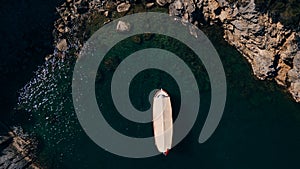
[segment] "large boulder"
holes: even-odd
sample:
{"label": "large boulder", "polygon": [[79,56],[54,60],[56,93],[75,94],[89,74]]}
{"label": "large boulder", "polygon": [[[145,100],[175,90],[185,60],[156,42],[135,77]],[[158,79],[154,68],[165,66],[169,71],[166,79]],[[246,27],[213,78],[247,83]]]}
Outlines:
{"label": "large boulder", "polygon": [[124,3],[126,2],[119,4],[117,7],[117,12],[127,12],[130,8],[132,6],[128,3]]}
{"label": "large boulder", "polygon": [[130,27],[131,27],[129,23],[124,21],[118,21],[116,28],[117,31],[120,32],[126,32],[130,31]]}

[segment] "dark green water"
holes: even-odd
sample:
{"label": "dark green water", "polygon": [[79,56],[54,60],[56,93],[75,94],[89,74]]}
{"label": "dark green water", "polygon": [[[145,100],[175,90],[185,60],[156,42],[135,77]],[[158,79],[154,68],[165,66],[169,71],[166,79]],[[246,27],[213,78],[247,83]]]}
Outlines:
{"label": "dark green water", "polygon": [[[197,140],[208,111],[210,100],[210,87],[205,70],[199,61],[195,60],[192,52],[174,40],[156,35],[147,41],[141,36],[141,43],[135,43],[132,38],[123,41],[110,52],[98,70],[99,75],[96,82],[97,101],[106,119],[111,124],[113,128],[127,135],[138,137],[152,136],[152,124],[139,124],[128,121],[118,114],[113,106],[109,92],[110,79],[116,66],[129,54],[140,49],[151,47],[159,47],[175,53],[179,56],[189,65],[196,77],[201,95],[201,105],[197,121],[193,128],[185,139],[173,149],[167,157],[162,155],[143,159],[131,159],[113,155],[94,144],[81,129],[73,109],[71,93],[71,79],[74,60],[68,59],[61,61],[50,60],[38,71],[36,79],[31,81],[23,90],[20,97],[20,104],[17,112],[19,121],[26,130],[39,139],[40,143],[39,162],[49,168],[93,168],[113,169],[126,168],[142,168],[146,169],[161,168],[200,168],[207,169],[216,168],[220,169],[281,168],[299,168],[300,138],[300,104],[294,103],[289,96],[273,82],[266,82],[258,81],[252,76],[250,66],[240,54],[232,47],[222,40],[222,32],[219,28],[206,27],[202,29],[210,38],[220,55],[226,73],[228,89],[227,101],[223,117],[216,131],[210,139],[203,144],[199,144]],[[138,100],[132,100],[133,104],[140,110],[149,109],[148,95],[151,90],[162,87],[167,89],[170,93],[174,107],[174,118],[180,104],[180,91],[172,78],[166,74],[156,70],[149,70],[140,73],[135,77],[130,88],[130,93],[132,98],[138,97]]]}

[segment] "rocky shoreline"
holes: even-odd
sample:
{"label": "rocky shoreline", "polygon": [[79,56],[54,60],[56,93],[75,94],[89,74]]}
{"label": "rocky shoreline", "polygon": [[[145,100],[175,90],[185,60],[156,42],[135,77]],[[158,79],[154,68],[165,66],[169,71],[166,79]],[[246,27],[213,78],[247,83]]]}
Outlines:
{"label": "rocky shoreline", "polygon": [[[192,23],[200,27],[204,24],[216,24],[221,25],[224,31],[224,39],[238,50],[248,61],[252,67],[253,73],[259,80],[274,80],[289,91],[293,97],[295,101],[300,102],[300,34],[299,30],[287,28],[279,22],[275,22],[267,13],[262,13],[257,10],[254,0],[243,0],[230,3],[225,0],[158,0],[154,1],[149,1],[141,2],[144,8],[142,11],[155,6],[169,7],[169,15],[181,17],[183,21]],[[116,18],[130,13],[131,9],[136,5],[134,1],[104,1],[96,0],[92,1],[86,0],[75,0],[73,1],[67,0],[63,5],[57,8],[57,12],[62,17],[55,22],[55,29],[53,32],[55,39],[56,48],[54,54],[46,57],[46,59],[56,56],[63,58],[67,55],[77,56],[84,43],[92,33],[93,26],[98,28]],[[94,20],[98,20],[96,25],[93,25]]]}
{"label": "rocky shoreline", "polygon": [[13,169],[17,168],[22,169],[37,169],[41,168],[35,163],[36,156],[35,158],[37,143],[36,145],[36,141],[30,138],[24,133],[23,132],[22,128],[18,127],[13,127],[12,130],[4,129],[2,128],[6,128],[5,126],[1,124],[0,128],[2,132],[3,131],[7,130],[7,132],[3,133],[1,133],[0,140],[0,154],[1,152],[0,161],[0,168],[3,169]]}
{"label": "rocky shoreline", "polygon": [[[300,34],[299,30],[287,28],[279,22],[273,21],[273,18],[266,14],[257,11],[254,0],[243,0],[238,2],[230,3],[225,0],[198,0],[197,2],[186,0],[175,0],[170,6],[170,15],[181,17],[185,21],[189,21],[198,25],[207,23],[211,24],[220,24],[224,31],[224,39],[238,50],[248,61],[251,64],[254,75],[261,80],[274,80],[280,85],[285,87],[292,95],[295,101],[300,102]],[[196,11],[201,11],[205,23],[201,23],[196,19],[199,14],[195,14]]]}

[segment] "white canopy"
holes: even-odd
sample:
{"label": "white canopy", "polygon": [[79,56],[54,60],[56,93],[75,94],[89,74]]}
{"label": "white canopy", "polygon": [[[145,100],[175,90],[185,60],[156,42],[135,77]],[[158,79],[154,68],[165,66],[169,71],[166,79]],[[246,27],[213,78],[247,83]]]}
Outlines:
{"label": "white canopy", "polygon": [[154,131],[155,143],[159,151],[159,152],[166,153],[171,149],[172,141],[173,129],[172,110],[170,98],[168,94],[163,90],[162,89],[158,91],[157,91],[154,97],[153,102],[153,125]]}

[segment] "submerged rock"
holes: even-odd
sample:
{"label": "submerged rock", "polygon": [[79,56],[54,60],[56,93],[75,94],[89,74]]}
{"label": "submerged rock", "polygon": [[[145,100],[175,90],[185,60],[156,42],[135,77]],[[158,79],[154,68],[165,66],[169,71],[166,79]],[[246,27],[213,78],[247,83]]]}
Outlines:
{"label": "submerged rock", "polygon": [[139,36],[141,35],[136,35],[131,38],[134,43],[140,44],[142,41],[141,37]]}

